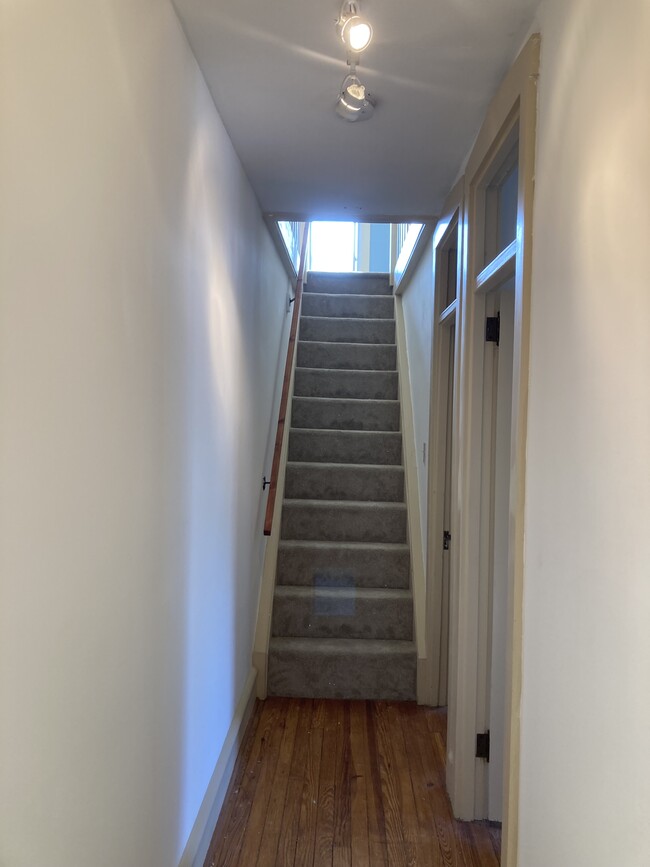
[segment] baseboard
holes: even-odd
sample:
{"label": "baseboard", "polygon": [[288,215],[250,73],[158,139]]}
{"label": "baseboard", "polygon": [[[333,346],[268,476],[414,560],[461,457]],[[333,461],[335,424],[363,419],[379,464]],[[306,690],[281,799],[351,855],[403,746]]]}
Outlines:
{"label": "baseboard", "polygon": [[256,696],[256,671],[251,670],[235,710],[234,715],[194,825],[179,863],[179,867],[203,867],[218,818],[225,799],[241,743],[254,708]]}

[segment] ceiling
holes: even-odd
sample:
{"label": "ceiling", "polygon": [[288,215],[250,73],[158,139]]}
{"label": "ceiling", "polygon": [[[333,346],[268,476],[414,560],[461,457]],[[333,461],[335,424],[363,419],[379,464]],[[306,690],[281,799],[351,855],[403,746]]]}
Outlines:
{"label": "ceiling", "polygon": [[359,123],[347,123],[334,113],[334,103],[347,69],[345,51],[334,26],[341,6],[338,0],[173,0],[235,148],[265,212],[319,218],[375,219],[393,217],[418,218],[437,214],[474,139],[490,99],[529,29],[538,0],[361,0],[361,11],[373,23],[374,39],[363,56],[357,73],[378,103],[372,119]]}

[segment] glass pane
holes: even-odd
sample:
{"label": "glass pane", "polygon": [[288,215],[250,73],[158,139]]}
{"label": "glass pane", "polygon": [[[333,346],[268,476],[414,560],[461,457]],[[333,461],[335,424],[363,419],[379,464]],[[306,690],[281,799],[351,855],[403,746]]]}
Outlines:
{"label": "glass pane", "polygon": [[515,164],[497,188],[497,223],[498,227],[497,236],[497,254],[505,249],[516,237],[518,182],[518,164]]}
{"label": "glass pane", "polygon": [[454,247],[445,251],[447,261],[446,266],[446,290],[444,308],[448,307],[455,299],[457,294],[457,258],[458,250]]}
{"label": "glass pane", "polygon": [[519,176],[518,169],[518,131],[515,127],[500,155],[495,158],[495,166],[484,189],[484,210],[485,218],[483,260],[480,267],[486,267],[516,239],[517,225],[518,191]]}

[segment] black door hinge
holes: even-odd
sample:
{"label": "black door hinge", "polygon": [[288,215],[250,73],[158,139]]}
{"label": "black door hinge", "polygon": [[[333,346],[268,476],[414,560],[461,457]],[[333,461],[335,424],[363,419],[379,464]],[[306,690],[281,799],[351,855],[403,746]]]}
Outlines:
{"label": "black door hinge", "polygon": [[493,317],[487,317],[486,321],[485,338],[486,342],[492,342],[499,346],[500,334],[500,313],[497,313],[497,315]]}
{"label": "black door hinge", "polygon": [[451,533],[447,530],[443,530],[443,550],[449,550],[450,546],[451,538]]}
{"label": "black door hinge", "polygon": [[476,738],[476,758],[484,759],[489,763],[490,755],[490,733],[489,730],[484,733],[477,733]]}

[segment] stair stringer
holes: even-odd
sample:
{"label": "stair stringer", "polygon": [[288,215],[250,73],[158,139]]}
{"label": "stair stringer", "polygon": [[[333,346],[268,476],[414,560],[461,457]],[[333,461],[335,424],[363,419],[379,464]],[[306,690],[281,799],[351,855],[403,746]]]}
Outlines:
{"label": "stair stringer", "polygon": [[418,454],[413,421],[412,394],[408,360],[406,330],[401,295],[395,295],[395,310],[398,382],[402,439],[402,451],[405,476],[405,500],[407,507],[407,536],[411,554],[411,583],[414,611],[414,635],[417,653],[416,695],[418,704],[432,706],[436,703],[429,686],[431,680],[428,674],[429,662],[426,651],[426,577],[424,561],[422,522],[418,484],[417,465]]}
{"label": "stair stringer", "polygon": [[[256,686],[257,699],[264,700],[267,696],[268,664],[269,645],[271,634],[271,626],[281,528],[281,524],[289,446],[290,424],[285,424],[284,428],[271,533],[266,544],[261,577],[256,626],[253,645],[252,664],[257,673]],[[287,418],[291,417],[295,375],[298,353],[294,352],[289,388],[290,402],[287,408]],[[300,320],[299,319],[296,343],[299,339]]]}

